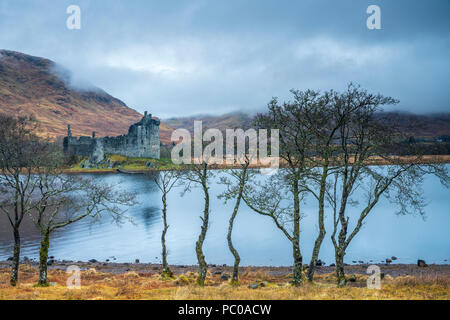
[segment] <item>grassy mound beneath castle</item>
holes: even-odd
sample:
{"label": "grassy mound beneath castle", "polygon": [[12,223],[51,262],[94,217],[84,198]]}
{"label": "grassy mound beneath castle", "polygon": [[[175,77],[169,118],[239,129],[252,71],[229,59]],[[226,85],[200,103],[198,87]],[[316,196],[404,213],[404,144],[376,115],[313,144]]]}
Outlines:
{"label": "grassy mound beneath castle", "polygon": [[116,172],[118,168],[128,171],[140,171],[163,170],[172,170],[177,168],[178,166],[172,163],[171,159],[162,159],[142,158],[138,158],[128,157],[120,155],[105,155],[110,160],[109,163],[102,164],[96,165],[90,165],[88,168],[84,165],[88,159],[87,157],[79,159],[75,164],[68,168],[68,172],[74,172],[72,173],[81,172]]}

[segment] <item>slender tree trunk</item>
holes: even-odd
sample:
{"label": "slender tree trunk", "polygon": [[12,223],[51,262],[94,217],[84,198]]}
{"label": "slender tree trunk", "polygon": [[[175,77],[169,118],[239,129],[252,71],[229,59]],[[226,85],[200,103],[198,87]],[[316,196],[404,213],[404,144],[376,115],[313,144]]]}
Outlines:
{"label": "slender tree trunk", "polygon": [[299,193],[298,178],[293,183],[294,208],[294,224],[292,241],[293,247],[293,257],[294,261],[293,270],[293,279],[292,281],[294,285],[300,285],[302,282],[302,275],[303,259],[301,254],[300,245],[300,202]]}
{"label": "slender tree trunk", "polygon": [[49,247],[49,239],[50,233],[47,229],[42,235],[40,251],[39,277],[38,284],[39,285],[47,285],[47,270],[48,266],[47,266]]}
{"label": "slender tree trunk", "polygon": [[352,187],[346,187],[347,183],[344,179],[344,187],[341,202],[341,206],[339,210],[339,215],[338,215],[341,228],[339,232],[337,244],[336,242],[335,247],[336,272],[338,286],[340,287],[345,286],[347,282],[345,277],[344,266],[344,261],[345,251],[347,247],[346,240],[347,237],[348,219],[345,218],[345,211],[347,202],[350,192],[348,191]]}
{"label": "slender tree trunk", "polygon": [[323,225],[323,216],[321,220],[319,217],[319,221],[322,220],[319,224],[319,234],[315,241],[314,247],[312,255],[307,274],[308,281],[312,282],[313,280],[319,253],[320,249],[322,243],[326,233],[325,229]]}
{"label": "slender tree trunk", "polygon": [[337,226],[337,222],[335,222],[335,228],[333,234],[331,238],[335,249],[335,256],[337,283],[338,287],[342,287],[346,285],[347,281],[345,277],[344,264],[345,251],[347,247],[347,245],[345,241],[347,232],[346,233],[347,227],[347,222],[345,219],[341,219],[341,224],[343,220],[345,222],[341,226],[341,230],[339,231],[339,235],[336,241],[335,236]]}
{"label": "slender tree trunk", "polygon": [[170,277],[173,275],[168,264],[167,260],[167,256],[166,239],[165,239],[167,231],[169,227],[167,223],[167,205],[166,192],[163,192],[162,200],[163,204],[163,225],[164,225],[161,238],[162,246],[162,257],[163,271],[163,275],[169,276]]}
{"label": "slender tree trunk", "polygon": [[14,233],[13,231],[14,237],[14,247],[12,265],[11,270],[10,281],[10,285],[15,287],[18,281],[18,273],[19,269],[20,257],[21,241],[18,227],[14,227]]}
{"label": "slender tree trunk", "polygon": [[313,281],[314,275],[319,254],[322,243],[326,233],[324,222],[324,207],[325,197],[326,181],[328,174],[328,161],[327,161],[323,170],[320,187],[319,202],[318,219],[319,233],[317,238],[316,238],[311,259],[308,270],[307,275],[308,280],[311,282]]}
{"label": "slender tree trunk", "polygon": [[293,256],[294,260],[293,273],[293,278],[292,283],[295,285],[300,285],[302,282],[302,274],[303,260],[299,246],[299,241],[298,243],[295,239],[293,242]]}
{"label": "slender tree trunk", "polygon": [[237,198],[235,206],[231,217],[229,221],[229,225],[227,237],[228,242],[228,246],[235,259],[234,264],[232,278],[232,282],[237,284],[238,280],[238,276],[240,260],[240,257],[237,251],[234,247],[232,241],[232,232],[235,218],[237,214],[239,208],[242,195],[242,193],[243,185],[240,189],[240,192]]}
{"label": "slender tree trunk", "polygon": [[345,253],[340,250],[336,250],[335,256],[336,260],[336,273],[338,286],[341,287],[346,285],[347,281],[345,277],[344,266],[344,257]]}
{"label": "slender tree trunk", "polygon": [[[199,271],[198,284],[203,286],[206,278],[207,270],[207,265],[203,251],[203,245],[206,235],[208,227],[209,219],[209,193],[205,180],[202,185],[205,196],[205,200],[204,213],[202,218],[201,218],[203,222],[201,228],[201,232],[198,239],[196,243],[196,251],[199,267]],[[204,174],[206,175],[206,171]]]}
{"label": "slender tree trunk", "polygon": [[337,282],[339,287],[345,286],[347,282],[345,277],[344,266],[344,259],[346,247],[346,241],[348,221],[342,215],[340,221],[341,219],[341,229],[339,233],[338,240],[338,248],[334,251],[336,251],[336,268]]}

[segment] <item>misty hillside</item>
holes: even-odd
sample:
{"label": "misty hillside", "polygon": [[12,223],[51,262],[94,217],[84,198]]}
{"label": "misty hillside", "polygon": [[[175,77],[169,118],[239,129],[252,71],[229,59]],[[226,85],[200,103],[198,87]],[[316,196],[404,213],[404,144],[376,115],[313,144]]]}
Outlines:
{"label": "misty hillside", "polygon": [[[140,120],[142,115],[118,99],[113,97],[101,89],[94,87],[87,89],[77,89],[70,85],[70,72],[57,65],[50,60],[12,51],[0,50],[0,113],[12,115],[34,115],[41,123],[41,134],[56,137],[66,135],[68,123],[72,125],[72,132],[75,136],[84,135],[90,135],[95,130],[98,136],[113,136],[127,133],[130,125]],[[161,123],[161,140],[165,143],[169,142],[172,129]]]}
{"label": "misty hillside", "polygon": [[442,136],[450,136],[450,113],[428,114],[424,115],[402,112],[383,112],[378,115],[383,121],[395,123],[402,132],[409,136],[413,136],[417,139],[434,140]]}
{"label": "misty hillside", "polygon": [[[52,137],[65,136],[68,124],[72,124],[72,131],[75,136],[84,135],[90,135],[92,131],[96,131],[98,136],[113,136],[127,133],[129,125],[141,119],[142,115],[130,108],[124,103],[98,88],[94,87],[81,89],[70,86],[71,74],[50,60],[7,50],[0,50],[0,112],[12,115],[22,115],[33,114],[41,123],[41,133]],[[397,123],[404,133],[417,139],[433,140],[441,136],[450,136],[450,113],[423,115],[395,112],[386,112],[378,114],[384,121]],[[172,128],[185,128],[193,132],[194,120],[203,120],[203,129],[216,128],[222,130],[240,128],[247,129],[252,127],[253,116],[243,112],[236,112],[218,116],[212,115],[202,115],[165,119],[161,125],[161,141],[169,144]]]}
{"label": "misty hillside", "polygon": [[212,128],[218,129],[222,131],[226,129],[236,129],[238,128],[247,129],[252,127],[253,117],[248,114],[241,112],[236,112],[218,116],[208,115],[199,115],[187,117],[173,118],[165,119],[164,122],[168,125],[175,129],[179,128],[183,128],[188,130],[193,133],[194,127],[194,121],[198,120],[202,120],[202,125],[204,130]]}
{"label": "misty hillside", "polygon": [[[434,140],[442,136],[450,136],[450,113],[422,115],[398,112],[383,112],[378,114],[381,120],[386,122],[395,124],[406,136],[413,136],[417,139]],[[222,131],[227,128],[233,129],[238,128],[247,129],[252,127],[254,116],[241,112],[237,112],[219,116],[207,115],[201,115],[189,117],[171,118],[163,121],[173,128],[184,128],[193,133],[194,120],[202,120],[203,129],[216,128]]]}

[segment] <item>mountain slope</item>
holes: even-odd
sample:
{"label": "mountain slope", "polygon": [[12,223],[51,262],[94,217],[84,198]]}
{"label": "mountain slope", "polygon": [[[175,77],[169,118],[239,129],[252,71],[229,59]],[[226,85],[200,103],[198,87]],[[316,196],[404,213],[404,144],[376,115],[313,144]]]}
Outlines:
{"label": "mountain slope", "polygon": [[[401,112],[382,112],[377,115],[381,121],[395,124],[401,132],[408,136],[413,136],[420,139],[434,140],[438,137],[447,135],[450,136],[450,113],[433,114],[423,115]],[[174,128],[183,128],[188,130],[193,134],[194,120],[202,120],[203,129],[216,128],[222,131],[228,128],[232,129],[241,128],[245,130],[252,127],[252,122],[255,116],[240,112],[235,113],[231,113],[219,116],[205,115],[191,116],[193,117],[172,118],[164,120],[165,123]]]}
{"label": "mountain slope", "polygon": [[[140,120],[142,115],[130,108],[124,103],[98,88],[80,89],[72,86],[70,72],[64,70],[53,62],[47,59],[31,56],[14,51],[0,50],[0,112],[11,115],[34,115],[41,123],[40,134],[52,137],[65,136],[67,132],[67,125],[71,124],[73,136],[90,135],[95,130],[98,136],[114,136],[127,133],[130,125]],[[163,143],[168,143],[173,129],[162,123],[161,128],[161,139]]]}
{"label": "mountain slope", "polygon": [[[53,137],[65,136],[67,131],[67,124],[71,124],[73,136],[90,135],[95,130],[98,136],[113,136],[127,133],[129,126],[141,119],[142,115],[127,106],[121,101],[115,98],[98,88],[92,87],[80,89],[71,85],[71,76],[69,72],[47,59],[35,57],[12,51],[0,50],[0,113],[12,115],[33,115],[41,122],[41,134]],[[384,120],[398,123],[403,132],[417,138],[434,139],[439,136],[450,135],[450,113],[427,115],[419,115],[396,112],[386,112],[378,115]],[[170,139],[173,128],[185,128],[193,132],[194,120],[203,120],[203,129],[216,128],[220,130],[240,128],[245,129],[252,127],[253,116],[242,112],[237,112],[218,116],[204,115],[163,120],[161,124],[161,141],[166,144],[170,143]]]}
{"label": "mountain slope", "polygon": [[450,113],[444,113],[428,114],[422,115],[404,112],[383,112],[378,115],[381,120],[389,123],[395,123],[398,127],[399,130],[408,136],[414,136],[415,138],[432,140],[442,136],[450,135]]}
{"label": "mountain slope", "polygon": [[188,117],[173,118],[165,119],[164,122],[168,125],[175,129],[179,128],[183,128],[188,130],[193,134],[194,126],[194,121],[201,120],[203,129],[206,130],[211,128],[218,129],[225,132],[225,129],[236,129],[240,128],[246,130],[252,127],[253,123],[254,117],[248,114],[241,112],[235,112],[218,116],[208,115],[200,115]]}
{"label": "mountain slope", "polygon": [[[402,135],[402,141],[412,141],[410,140],[418,142],[417,146],[424,154],[431,155],[450,155],[450,113],[430,114],[423,115],[401,112],[389,112],[380,112],[375,116],[387,126],[395,127]],[[191,117],[171,118],[163,121],[176,129],[181,128],[189,130],[192,135],[195,127],[193,125],[195,120],[202,120],[203,130],[215,128],[220,130],[225,138],[225,128],[235,129],[240,128],[246,130],[253,127],[254,116],[243,113],[233,113],[220,116],[204,115],[200,115]],[[405,152],[405,144],[399,143],[390,152],[402,154]]]}

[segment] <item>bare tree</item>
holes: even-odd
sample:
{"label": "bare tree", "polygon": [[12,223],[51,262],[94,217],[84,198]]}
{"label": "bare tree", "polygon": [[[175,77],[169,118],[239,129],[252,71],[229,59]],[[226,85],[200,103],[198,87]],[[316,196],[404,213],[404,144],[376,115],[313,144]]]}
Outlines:
{"label": "bare tree", "polygon": [[125,206],[130,206],[134,204],[135,194],[118,190],[117,185],[108,185],[103,182],[97,183],[92,179],[64,174],[60,168],[60,155],[53,153],[47,159],[47,166],[37,170],[33,176],[37,187],[34,195],[35,210],[29,210],[28,214],[41,235],[39,274],[38,286],[47,286],[47,262],[51,235],[54,231],[65,227],[76,222],[89,217],[95,222],[105,214],[109,215],[117,222],[121,222],[126,211]]}
{"label": "bare tree", "polygon": [[162,194],[162,201],[163,229],[161,237],[162,251],[162,261],[163,267],[162,274],[163,276],[172,277],[173,275],[171,270],[167,261],[166,234],[168,230],[169,226],[167,220],[167,197],[170,191],[175,187],[180,185],[180,179],[183,173],[182,171],[176,170],[169,170],[171,171],[150,172],[149,174],[150,178],[156,185]]}
{"label": "bare tree", "polygon": [[21,243],[20,230],[21,223],[28,212],[33,209],[34,204],[32,200],[32,196],[36,188],[36,182],[33,178],[33,173],[44,164],[41,156],[46,150],[49,144],[43,142],[36,136],[35,131],[38,125],[34,119],[29,117],[19,117],[17,118],[0,115],[0,121],[2,124],[0,127],[0,186],[3,194],[0,200],[0,212],[6,215],[12,229],[14,241],[14,247],[10,279],[10,283],[13,287],[17,284],[19,267]]}
{"label": "bare tree", "polygon": [[[314,133],[304,120],[305,111],[321,102],[320,92],[309,90],[303,92],[297,91],[291,91],[294,95],[294,101],[279,105],[275,97],[268,105],[268,112],[264,114],[258,114],[255,120],[256,127],[267,129],[279,129],[279,154],[286,167],[283,173],[276,175],[271,182],[276,181],[282,185],[272,185],[273,190],[260,186],[258,188],[273,196],[270,198],[256,191],[259,195],[252,195],[248,192],[244,199],[248,205],[258,213],[272,217],[275,223],[283,232],[292,243],[293,257],[293,284],[297,285],[302,283],[303,258],[300,246],[300,205],[305,193],[310,192],[303,186],[307,185],[305,180],[311,173],[312,169],[309,160],[311,153],[309,149],[313,142]],[[290,216],[291,232],[284,227],[280,219],[286,222],[285,216]],[[292,206],[279,206],[282,200],[291,202]],[[281,189],[290,194],[291,198],[279,193]],[[266,199],[269,201],[264,203],[261,199]]]}
{"label": "bare tree", "polygon": [[333,90],[322,93],[315,91],[304,91],[292,90],[294,97],[294,103],[291,104],[291,110],[295,110],[297,125],[302,128],[305,132],[304,136],[307,137],[305,144],[300,146],[298,153],[303,153],[305,158],[305,163],[310,169],[304,171],[302,179],[300,179],[301,185],[301,189],[305,192],[312,195],[318,204],[318,210],[317,214],[319,231],[315,241],[307,274],[308,280],[312,282],[321,246],[326,233],[324,221],[327,184],[328,176],[334,169],[333,164],[335,161],[335,135],[343,120],[343,115],[335,116],[334,103],[337,94]]}
{"label": "bare tree", "polygon": [[[408,152],[413,156],[406,160],[401,157],[388,153],[400,138],[395,126],[391,123],[382,123],[374,116],[381,106],[398,103],[395,99],[369,93],[358,86],[350,84],[346,92],[339,95],[334,102],[337,115],[343,115],[344,120],[341,124],[338,131],[338,142],[339,166],[332,186],[326,194],[333,210],[333,233],[331,237],[335,250],[337,282],[339,286],[345,285],[344,260],[346,250],[351,242],[360,230],[367,216],[383,196],[387,197],[393,202],[399,205],[401,214],[414,213],[423,214],[424,202],[419,188],[424,175],[430,173],[439,177],[444,184],[448,185],[448,175],[444,165],[424,165],[419,151],[413,148]],[[358,188],[362,189],[366,196],[353,230],[349,230],[350,217],[347,208],[361,199],[351,198]],[[386,166],[374,166],[374,160],[382,160]]]}
{"label": "bare tree", "polygon": [[[126,193],[115,194],[110,186],[99,186],[89,180],[63,174],[61,169],[64,165],[64,156],[57,150],[55,145],[46,140],[40,138],[35,134],[38,124],[33,118],[14,118],[1,116],[2,126],[0,130],[0,185],[4,194],[0,203],[0,209],[7,217],[13,230],[15,244],[10,282],[12,286],[17,283],[20,257],[20,226],[25,216],[29,215],[41,234],[40,263],[39,284],[44,285],[47,281],[47,263],[50,235],[54,230],[61,228],[89,216],[98,216],[105,211],[119,215],[119,208],[111,204],[127,204],[133,198]],[[61,208],[65,208],[65,215],[59,215]]]}
{"label": "bare tree", "polygon": [[[308,192],[318,204],[317,219],[319,231],[315,240],[312,253],[311,258],[307,272],[307,277],[309,281],[313,281],[314,276],[322,243],[325,237],[326,231],[324,222],[325,216],[325,206],[327,198],[327,193],[331,185],[330,185],[328,177],[339,169],[338,135],[341,128],[351,113],[356,111],[359,106],[358,104],[351,105],[343,110],[340,103],[341,99],[340,94],[333,90],[320,93],[316,92],[317,98],[311,103],[306,104],[298,103],[297,111],[300,115],[298,119],[310,134],[310,143],[307,147],[307,163],[312,169],[308,172],[303,180],[302,188]],[[292,91],[296,101],[302,101],[305,93],[300,91]]]}
{"label": "bare tree", "polygon": [[292,283],[299,286],[302,282],[302,256],[300,250],[300,232],[299,228],[300,222],[300,203],[303,198],[303,193],[298,192],[298,199],[293,201],[293,196],[297,193],[293,190],[298,182],[297,178],[292,179],[291,173],[285,170],[280,170],[276,174],[269,176],[256,176],[252,177],[244,191],[243,199],[248,206],[255,212],[264,216],[270,217],[278,229],[282,232],[292,245],[294,263],[293,268],[293,276]]}
{"label": "bare tree", "polygon": [[230,169],[225,171],[236,181],[234,183],[226,177],[221,177],[221,183],[227,186],[227,190],[218,196],[226,202],[232,199],[235,199],[235,204],[231,216],[229,220],[229,224],[227,236],[227,241],[230,252],[234,255],[234,262],[232,278],[231,282],[234,284],[238,283],[239,266],[240,262],[240,256],[237,250],[234,246],[232,240],[232,233],[235,219],[237,215],[244,192],[244,190],[249,179],[249,173],[248,168],[250,164],[250,160],[248,156],[245,156],[245,159],[241,165],[241,168],[237,169]]}
{"label": "bare tree", "polygon": [[203,286],[206,278],[207,270],[207,265],[203,251],[203,245],[209,225],[210,203],[209,182],[213,175],[211,166],[206,159],[202,159],[201,163],[190,165],[185,172],[183,178],[187,183],[185,187],[185,192],[190,191],[195,186],[201,187],[204,195],[204,205],[203,214],[200,218],[202,222],[201,229],[196,245],[196,253],[199,266],[199,271],[198,284]]}

